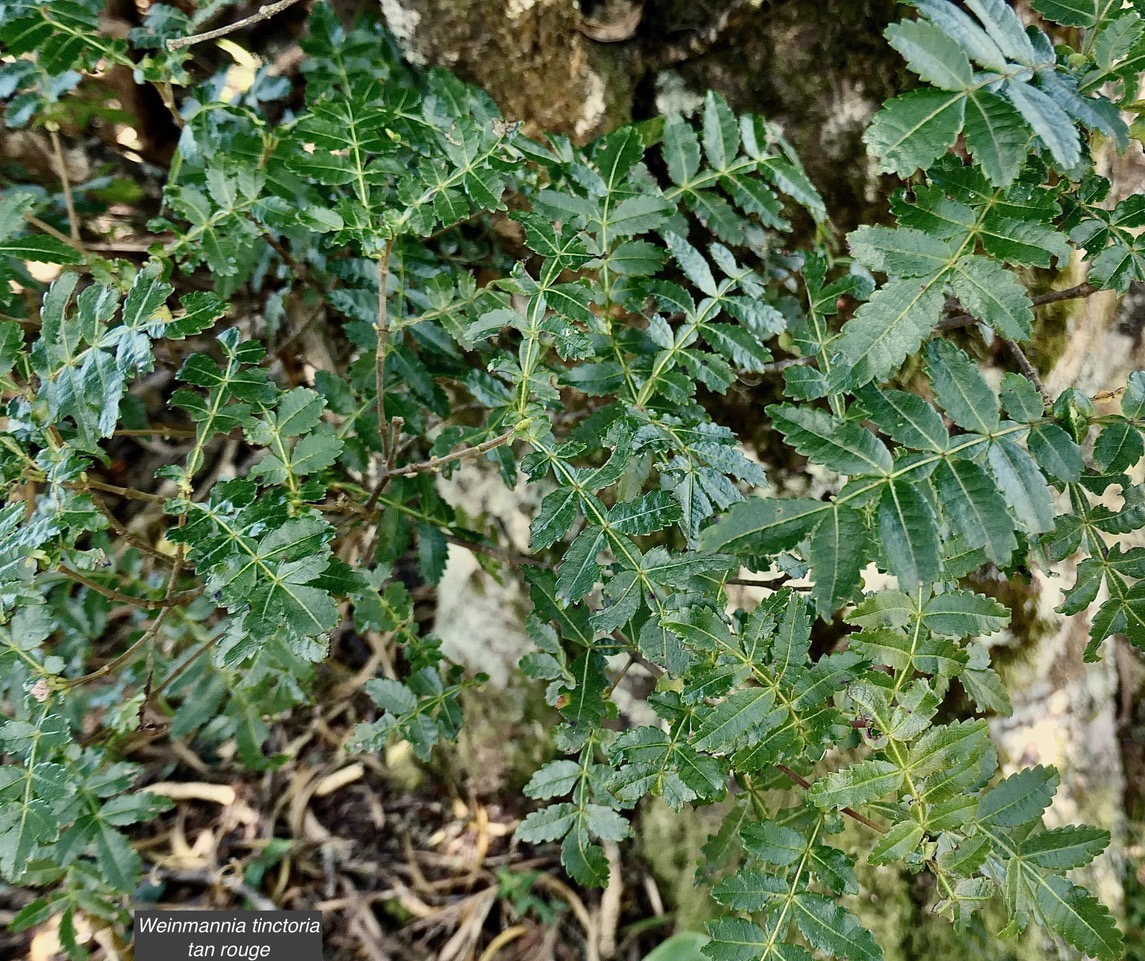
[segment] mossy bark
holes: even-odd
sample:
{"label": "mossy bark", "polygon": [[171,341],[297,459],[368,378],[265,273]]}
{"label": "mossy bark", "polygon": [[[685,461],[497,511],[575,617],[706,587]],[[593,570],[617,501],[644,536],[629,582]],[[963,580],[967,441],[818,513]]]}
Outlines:
{"label": "mossy bark", "polygon": [[532,131],[558,131],[585,142],[628,120],[631,116],[635,51],[623,45],[594,43],[580,32],[580,10],[569,0],[382,0],[381,7],[386,23],[414,64],[446,67],[485,90],[496,99],[508,119],[525,121]]}
{"label": "mossy bark", "polygon": [[840,231],[885,214],[882,187],[861,143],[861,133],[880,103],[908,82],[900,60],[881,35],[897,9],[892,0],[774,0],[723,0],[717,3],[682,0],[643,4],[641,19],[623,40],[600,42],[599,21],[627,17],[641,4],[634,0],[380,0],[383,17],[410,60],[418,65],[446,67],[489,92],[509,119],[525,121],[530,130],[559,132],[583,143],[629,120],[697,105],[706,89],[718,90],[739,111],[761,113],[785,128],[826,198]]}

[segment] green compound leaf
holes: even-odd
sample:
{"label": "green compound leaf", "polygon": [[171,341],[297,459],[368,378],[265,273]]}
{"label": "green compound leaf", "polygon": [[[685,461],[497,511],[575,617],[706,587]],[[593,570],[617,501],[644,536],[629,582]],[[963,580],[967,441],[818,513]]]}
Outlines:
{"label": "green compound leaf", "polygon": [[840,365],[833,370],[829,379],[829,387],[834,390],[859,388],[872,381],[881,382],[898,370],[907,357],[916,352],[937,321],[944,302],[941,284],[903,280],[893,282],[879,289],[869,301],[861,306],[852,319],[846,324],[834,345]]}
{"label": "green compound leaf", "polygon": [[916,850],[923,837],[923,827],[916,822],[908,820],[897,823],[872,849],[868,856],[868,863],[875,865],[883,865],[902,859]]}
{"label": "green compound leaf", "polygon": [[1100,854],[1110,842],[1109,832],[1082,824],[1043,831],[1032,835],[1019,846],[1019,855],[1043,868],[1061,870],[1079,867],[1087,864]]}
{"label": "green compound leaf", "polygon": [[858,920],[836,901],[815,894],[801,893],[794,898],[795,919],[801,933],[816,950],[854,961],[880,961],[884,957],[882,949],[875,941],[871,932],[862,927]]}
{"label": "green compound leaf", "polygon": [[902,95],[887,102],[864,134],[864,140],[873,155],[880,159],[880,171],[905,177],[929,166],[952,146],[963,126],[967,98],[965,93],[923,89]]}
{"label": "green compound leaf", "polygon": [[890,453],[874,435],[854,423],[836,423],[829,416],[809,407],[773,406],[766,409],[776,426],[799,453],[840,473],[850,475],[872,473],[888,473],[892,465]]}
{"label": "green compound leaf", "polygon": [[810,542],[808,560],[814,571],[815,582],[812,592],[812,599],[820,616],[826,620],[845,602],[853,598],[861,582],[862,559],[865,555],[866,528],[861,516],[855,511],[836,505],[814,532]]}
{"label": "green compound leaf", "polygon": [[991,444],[988,450],[988,461],[998,486],[1011,509],[1023,528],[1030,533],[1036,534],[1050,530],[1053,524],[1053,506],[1052,497],[1047,483],[1030,456],[1026,451],[1007,439],[1002,439]]}
{"label": "green compound leaf", "polygon": [[918,450],[926,450],[940,453],[946,450],[949,442],[948,433],[940,415],[934,407],[918,396],[897,390],[879,390],[868,387],[860,391],[857,395],[878,428],[900,443]]}
{"label": "green compound leaf", "polygon": [[903,774],[897,765],[889,761],[871,759],[856,763],[845,769],[818,779],[808,791],[808,797],[813,803],[822,808],[856,807],[895,791],[902,784]]}
{"label": "green compound leaf", "polygon": [[1006,188],[1016,179],[1028,155],[1029,131],[1021,116],[1009,102],[985,90],[971,91],[967,100],[964,132],[968,148],[993,185]]}
{"label": "green compound leaf", "polygon": [[1123,956],[1123,939],[1109,910],[1085,890],[1063,877],[1051,875],[1042,878],[1035,888],[1035,899],[1047,926],[1083,952],[1106,961],[1116,961]]}
{"label": "green compound leaf", "polygon": [[1014,531],[1015,525],[1006,502],[994,482],[984,470],[972,461],[951,459],[940,462],[935,469],[934,482],[946,518],[970,548],[982,548],[990,559],[1000,564],[1008,564],[1017,543]]}
{"label": "green compound leaf", "polygon": [[928,83],[948,91],[964,91],[970,86],[973,78],[969,59],[959,44],[940,29],[924,21],[907,21],[890,26],[885,33],[891,45],[902,54],[911,70]]}
{"label": "green compound leaf", "polygon": [[1033,332],[1033,312],[1029,296],[1014,274],[994,261],[975,256],[962,259],[954,267],[950,276],[952,290],[961,303],[971,315],[995,328],[1001,336],[1014,340],[1027,340]]}
{"label": "green compound leaf", "polygon": [[998,426],[998,400],[975,364],[959,349],[947,341],[935,340],[927,345],[926,353],[929,370],[939,404],[959,426],[986,434],[992,433]]}
{"label": "green compound leaf", "polygon": [[1039,817],[1049,804],[1057,788],[1059,779],[1055,769],[1039,765],[1019,772],[1007,778],[982,796],[978,806],[977,822],[985,827],[1002,826],[1016,826],[1025,824]]}
{"label": "green compound leaf", "polygon": [[893,480],[885,485],[876,511],[878,535],[887,559],[889,571],[894,574],[905,589],[912,590],[921,583],[929,583],[938,579],[942,565],[938,526],[930,505],[918,489],[907,481]]}
{"label": "green compound leaf", "polygon": [[1065,26],[1090,27],[1096,25],[1099,14],[1098,7],[1104,5],[1101,0],[1035,0],[1032,7],[1046,18]]}

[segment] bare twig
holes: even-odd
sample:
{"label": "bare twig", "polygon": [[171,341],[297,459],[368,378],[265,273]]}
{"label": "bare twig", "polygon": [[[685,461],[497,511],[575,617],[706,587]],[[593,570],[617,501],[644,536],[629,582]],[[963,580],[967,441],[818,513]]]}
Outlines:
{"label": "bare twig", "polygon": [[211,649],[224,635],[226,631],[220,631],[208,639],[187,657],[181,665],[177,668],[152,690],[151,695],[153,699],[182,676],[198,658]]}
{"label": "bare twig", "polygon": [[750,578],[742,578],[740,577],[730,578],[724,583],[740,586],[768,588],[771,589],[782,586],[791,580],[791,575],[784,572],[772,579]]}
{"label": "bare twig", "polygon": [[510,428],[497,436],[478,445],[460,449],[439,457],[435,457],[423,462],[414,463],[387,470],[384,474],[384,478],[436,471],[446,464],[468,457],[478,456],[503,445],[511,439],[516,432],[516,428]]}
{"label": "bare twig", "polygon": [[375,364],[375,374],[379,428],[384,462],[389,466],[389,453],[391,446],[385,409],[385,368],[387,359],[389,328],[387,293],[390,260],[393,244],[392,239],[387,241],[378,262],[379,274],[379,289],[378,320],[375,326],[377,337]]}
{"label": "bare twig", "polygon": [[[1031,297],[1031,304],[1035,307],[1066,300],[1083,298],[1091,295],[1101,289],[1088,282],[1075,286]],[[941,331],[962,328],[979,322],[977,318],[967,313],[959,313],[943,319],[936,325],[936,329]]]}
{"label": "bare twig", "polygon": [[130,661],[133,656],[144,648],[158,633],[171,608],[165,606],[159,613],[145,633],[125,651],[94,671],[77,678],[68,680],[65,686],[69,689],[83,685],[106,675],[120,666]]}
{"label": "bare twig", "polygon": [[226,36],[254,24],[268,19],[294,5],[300,0],[277,0],[277,2],[262,5],[255,13],[226,26],[185,37],[169,40],[165,43],[168,51],[175,52],[203,42]]}
{"label": "bare twig", "polygon": [[1033,305],[1038,306],[1059,301],[1087,297],[1101,289],[1087,281],[1073,287],[1055,291],[1051,291],[1031,298]]}
{"label": "bare twig", "polygon": [[157,425],[152,427],[135,429],[127,429],[117,428],[112,436],[121,437],[146,437],[157,436],[169,438],[177,438],[192,439],[197,436],[197,431],[193,429]]}
{"label": "bare twig", "polygon": [[133,532],[123,524],[100,498],[92,497],[92,501],[104,516],[114,531],[132,547],[146,554],[158,562],[168,566],[173,563],[173,557],[161,552]]}
{"label": "bare twig", "polygon": [[[635,662],[645,670],[653,677],[658,679],[666,673],[665,669],[640,654],[635,654]],[[617,631],[613,636],[622,641],[625,639]]]}
{"label": "bare twig", "polygon": [[529,565],[550,569],[555,566],[551,563],[529,555],[519,553],[505,548],[466,539],[448,532],[443,532],[443,536],[446,541],[474,552],[485,555],[504,562],[516,565]]}
{"label": "bare twig", "polygon": [[263,238],[290,269],[296,278],[301,280],[325,298],[328,291],[314,276],[308,265],[300,261],[279,241],[266,229],[259,222],[252,212],[246,211],[246,219],[259,230]]}
{"label": "bare twig", "polygon": [[[380,498],[393,476],[407,476],[413,474],[438,470],[442,466],[465,457],[476,456],[493,449],[507,442],[516,430],[511,429],[477,446],[464,448],[441,457],[432,458],[428,461],[405,465],[400,468],[394,468],[392,463],[396,453],[392,444],[379,478],[365,506],[366,513],[373,513]],[[372,557],[376,549],[381,528],[375,530],[365,553],[365,557]],[[394,423],[398,429],[403,419],[395,417]]]}
{"label": "bare twig", "polygon": [[156,609],[179,606],[190,602],[202,594],[202,589],[196,589],[156,599],[149,599],[127,594],[112,588],[107,587],[64,564],[59,564],[56,569],[59,573],[115,602],[146,609]]}
{"label": "bare twig", "polygon": [[614,692],[630,669],[636,662],[636,654],[630,654],[628,659],[611,683],[602,696],[605,701],[609,700]]}
{"label": "bare twig", "polygon": [[80,242],[61,232],[49,224],[31,214],[24,214],[25,220],[31,225],[81,253],[86,255],[86,250]]}
{"label": "bare twig", "polygon": [[79,223],[75,208],[61,143],[56,125],[50,122],[47,127],[53,151],[69,221],[71,239],[74,245],[80,245]]}
{"label": "bare twig", "polygon": [[1053,400],[1035,368],[1019,345],[1014,341],[1007,339],[1003,339],[1003,343],[1014,358],[1023,374],[1038,390],[1046,407],[1052,406]]}
{"label": "bare twig", "polygon": [[816,355],[809,355],[805,356],[784,359],[763,364],[762,367],[762,372],[767,373],[772,373],[781,372],[791,367],[809,365],[815,360]]}
{"label": "bare twig", "polygon": [[[879,834],[886,834],[887,830],[849,807],[841,808],[841,813],[848,816]],[[811,788],[811,782],[799,775],[783,764],[776,764],[777,769],[789,779],[805,790]]]}
{"label": "bare twig", "polygon": [[81,482],[63,482],[62,486],[70,490],[75,490],[83,492],[88,492],[93,490],[116,495],[132,500],[138,500],[151,503],[164,504],[170,498],[105,483],[90,479]]}

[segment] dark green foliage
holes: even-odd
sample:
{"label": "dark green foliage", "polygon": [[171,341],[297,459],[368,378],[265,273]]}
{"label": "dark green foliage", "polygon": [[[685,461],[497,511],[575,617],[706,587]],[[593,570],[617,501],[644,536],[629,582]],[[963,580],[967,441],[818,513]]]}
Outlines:
{"label": "dark green foliage", "polygon": [[[961,926],[991,897],[1003,900],[1014,932],[1035,920],[1088,954],[1113,961],[1121,941],[1107,910],[1065,875],[1098,855],[1109,837],[1096,827],[1044,828],[1058,775],[1040,767],[1000,780],[984,720],[937,721],[956,678],[982,712],[1007,712],[1010,704],[978,638],[1006,627],[1007,610],[959,585],[966,574],[1084,555],[1062,612],[1081,613],[1103,592],[1086,657],[1117,632],[1145,648],[1145,549],[1116,542],[1145,525],[1145,495],[1128,477],[1145,450],[1145,374],[1133,374],[1113,415],[1072,391],[1048,403],[1032,382],[1007,373],[999,391],[940,328],[962,309],[983,336],[1021,342],[1033,333],[1034,307],[1019,270],[1062,266],[1084,249],[1093,285],[1123,290],[1142,273],[1140,196],[1109,209],[1088,155],[1094,132],[1127,142],[1116,104],[1095,93],[1113,80],[1134,97],[1145,41],[1140,13],[1116,3],[1038,0],[1044,16],[1087,31],[1084,50],[1056,49],[1000,0],[917,0],[920,18],[892,26],[887,35],[925,85],[886,104],[866,136],[883,169],[914,178],[891,202],[896,225],[860,227],[847,238],[850,259],[822,249],[777,253],[794,212],[824,225],[824,205],[778,130],[709,94],[696,125],[679,116],[619,130],[583,149],[558,136],[531,142],[482,95],[442,72],[416,77],[395,61],[374,26],[345,31],[325,4],[315,5],[306,39],[306,101],[274,127],[242,95],[224,104],[203,84],[188,117],[156,230],[169,232],[142,269],[104,259],[38,230],[51,198],[13,190],[0,202],[0,296],[7,319],[0,323],[0,369],[8,416],[0,457],[7,498],[0,514],[0,685],[9,711],[0,730],[0,874],[47,890],[21,924],[56,911],[111,915],[137,883],[141,865],[121,828],[162,810],[116,753],[149,706],[169,714],[172,736],[235,742],[243,764],[266,768],[267,719],[314,697],[315,669],[339,624],[392,636],[407,672],[366,684],[380,718],[354,731],[353,749],[372,752],[398,736],[423,759],[458,734],[465,678],[418,629],[396,564],[409,552],[429,583],[442,577],[448,541],[485,544],[436,492],[432,477],[483,455],[512,487],[520,476],[544,489],[532,526],[532,550],[555,568],[522,564],[533,602],[524,668],[564,718],[554,737],[562,756],[537,771],[524,792],[540,802],[517,831],[523,842],[559,842],[567,872],[586,885],[607,881],[603,844],[629,835],[628,811],[649,794],[677,809],[739,793],[751,799],[720,836],[715,898],[725,909],[704,952],[713,959],[882,958],[880,946],[839,899],[858,890],[854,857],[831,842],[849,816],[869,830],[866,860],[934,875],[942,913]],[[8,124],[43,123],[97,58],[128,64],[125,44],[98,39],[91,3],[0,3],[0,38],[9,52],[39,54],[3,66]],[[180,358],[168,412],[189,442],[143,496],[162,519],[162,550],[127,537],[106,505],[117,488],[97,480],[117,431],[145,428],[130,388],[153,370],[159,353]],[[702,402],[748,374],[768,374],[780,348],[799,355],[767,417],[786,445],[829,477],[825,497],[786,498]],[[339,319],[348,366],[290,387],[276,374],[265,342],[229,312],[237,291],[273,289]],[[615,732],[612,685],[626,659],[663,673],[650,700],[659,723]],[[180,13],[158,5],[138,37],[140,78],[168,85],[189,80],[160,41],[185,31]],[[135,607],[112,669],[83,676],[108,625],[111,600]],[[747,612],[729,609],[729,588],[743,570],[792,581]],[[239,478],[211,475],[207,455],[225,438],[251,454]],[[847,624],[845,644],[813,656],[814,618]],[[105,712],[101,747],[83,743],[82,719],[98,695]],[[910,357],[925,359],[916,394],[886,386]],[[179,274],[207,267],[216,290],[176,296]],[[38,317],[24,317],[9,279],[41,294]],[[65,268],[45,290],[25,270],[29,260]],[[518,258],[504,255],[492,226],[523,239]],[[896,582],[871,590],[870,564]],[[970,162],[949,150],[962,135]],[[845,298],[861,304],[838,324]]]}

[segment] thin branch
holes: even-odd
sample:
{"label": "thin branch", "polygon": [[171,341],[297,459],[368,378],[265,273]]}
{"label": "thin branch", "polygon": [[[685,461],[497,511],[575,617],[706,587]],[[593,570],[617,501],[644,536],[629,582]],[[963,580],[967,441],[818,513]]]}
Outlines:
{"label": "thin branch", "polygon": [[249,209],[245,214],[246,219],[260,231],[261,236],[290,269],[296,278],[304,282],[324,298],[329,292],[323,284],[314,276],[312,271],[306,263],[300,261],[278,240],[258,220]]}
{"label": "thin branch", "polygon": [[279,343],[274,346],[273,354],[268,354],[262,363],[269,364],[275,360],[280,359],[282,354],[299,340],[327,308],[323,300],[306,318]]}
{"label": "thin branch", "polygon": [[47,127],[52,146],[58,174],[68,216],[71,238],[73,245],[78,245],[82,251],[79,229],[79,223],[75,208],[61,143],[55,123],[49,123]]}
{"label": "thin branch", "polygon": [[[640,654],[636,652],[633,656],[637,665],[641,667],[653,677],[658,679],[666,673],[664,668]],[[612,636],[617,640],[625,644],[629,643],[624,637],[619,630],[613,632]]]}
{"label": "thin branch", "polygon": [[1019,345],[1014,341],[1007,339],[1002,339],[1003,343],[1016,361],[1024,376],[1033,383],[1039,392],[1046,407],[1052,406],[1053,400],[1035,368]]}
{"label": "thin branch", "polygon": [[627,674],[630,669],[636,662],[637,654],[631,653],[627,661],[618,673],[610,685],[604,692],[602,696],[604,700],[610,700],[613,693]]}
{"label": "thin branch", "polygon": [[88,492],[93,490],[116,495],[132,500],[138,500],[151,503],[164,504],[170,498],[105,483],[89,479],[81,483],[69,482],[63,482],[62,486],[70,490],[76,490],[82,492]]}
{"label": "thin branch", "polygon": [[442,531],[443,536],[446,541],[474,552],[482,554],[504,562],[516,565],[528,565],[551,569],[555,566],[551,563],[529,555],[519,553],[505,548],[466,539],[454,534]]}
{"label": "thin branch", "polygon": [[[841,808],[841,813],[848,816],[879,834],[886,834],[887,830],[850,807]],[[789,779],[805,790],[811,788],[811,783],[783,764],[776,764],[777,769]]]}
{"label": "thin branch", "polygon": [[1083,298],[1097,292],[1100,288],[1087,281],[1076,286],[1035,296],[1031,300],[1033,305],[1038,306],[1063,300]]}
{"label": "thin branch", "polygon": [[226,631],[220,631],[208,639],[187,657],[181,665],[177,668],[152,690],[151,697],[156,698],[184,674],[201,656],[212,648],[224,635]]}
{"label": "thin branch", "polygon": [[[132,657],[135,652],[148,646],[154,641],[169,613],[177,605],[169,604],[162,608],[150,626],[139,639],[124,653],[95,671],[69,682],[69,688],[81,685],[105,675]],[[174,589],[184,568],[185,546],[179,543],[165,590],[165,599],[168,601],[194,593],[195,597],[202,593],[202,589],[186,592],[182,595],[174,595]],[[185,525],[186,515],[179,516],[178,527]],[[141,708],[141,714],[148,701],[146,697]],[[149,675],[148,687],[152,681]]]}
{"label": "thin branch", "polygon": [[197,431],[193,429],[170,426],[156,425],[148,428],[130,429],[117,428],[112,436],[121,437],[143,437],[158,436],[162,437],[192,439],[197,436]]}
{"label": "thin branch", "polygon": [[815,360],[816,355],[807,355],[799,357],[788,358],[763,364],[760,372],[767,373],[772,373],[781,372],[791,367],[809,365]]}
{"label": "thin branch", "polygon": [[387,359],[389,328],[387,291],[390,262],[393,245],[393,239],[387,241],[378,262],[379,272],[379,290],[378,319],[375,329],[377,336],[375,363],[375,376],[380,437],[382,446],[383,459],[388,467],[391,442],[389,435],[389,427],[385,411],[385,368]]}
{"label": "thin branch", "polygon": [[277,0],[277,2],[262,5],[255,13],[226,26],[185,37],[169,40],[165,43],[168,51],[175,52],[203,42],[226,36],[254,24],[268,19],[294,5],[300,0]]}
{"label": "thin branch", "polygon": [[772,579],[746,578],[737,577],[728,579],[725,584],[741,586],[767,588],[778,588],[791,580],[791,575],[784,572]]}
{"label": "thin branch", "polygon": [[[511,428],[501,434],[476,446],[463,448],[440,457],[434,457],[427,461],[393,467],[392,462],[396,451],[391,447],[386,463],[365,506],[366,513],[373,512],[379,499],[393,477],[438,471],[442,466],[467,457],[478,456],[502,445],[510,440],[515,432],[515,428]],[[395,418],[393,423],[401,425],[401,418]]]}
{"label": "thin branch", "polygon": [[64,564],[58,564],[56,570],[68,578],[118,603],[126,604],[144,609],[155,609],[179,606],[192,601],[202,594],[202,589],[196,589],[158,599],[143,598],[127,594],[112,588],[107,587]]}
{"label": "thin branch", "polygon": [[[1055,291],[1051,291],[1031,298],[1031,304],[1035,307],[1062,301],[1087,297],[1101,289],[1086,281],[1076,286]],[[942,331],[971,326],[979,322],[978,318],[966,313],[960,313],[943,319],[936,325],[936,329]]]}
{"label": "thin branch", "polygon": [[31,214],[26,213],[24,216],[26,221],[33,226],[63,243],[80,253],[86,255],[86,250],[82,244],[78,241],[61,232],[46,222]]}
{"label": "thin branch", "polygon": [[128,662],[136,653],[142,649],[157,635],[159,630],[172,608],[164,607],[159,613],[144,634],[124,652],[94,671],[66,682],[65,687],[69,689],[83,685],[106,675],[120,666]]}
{"label": "thin branch", "polygon": [[480,455],[503,445],[513,437],[516,432],[516,427],[507,430],[493,438],[478,445],[460,449],[439,457],[435,457],[423,462],[414,463],[387,470],[383,475],[383,479],[396,476],[404,476],[412,474],[437,471],[444,465],[461,459]]}
{"label": "thin branch", "polygon": [[161,552],[133,532],[123,524],[100,498],[93,497],[92,501],[104,516],[114,531],[120,536],[132,547],[148,555],[158,562],[168,566],[174,562],[172,557]]}

